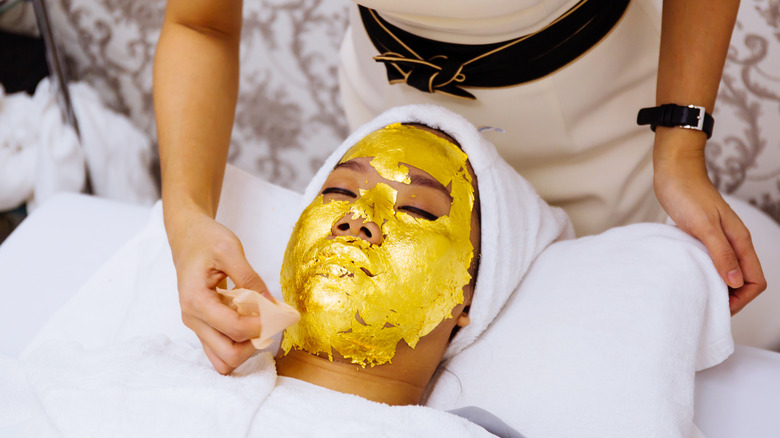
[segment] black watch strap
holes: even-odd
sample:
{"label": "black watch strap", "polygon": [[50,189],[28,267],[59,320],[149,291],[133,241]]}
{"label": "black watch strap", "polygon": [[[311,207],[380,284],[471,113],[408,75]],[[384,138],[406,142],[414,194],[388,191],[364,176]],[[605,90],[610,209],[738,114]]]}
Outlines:
{"label": "black watch strap", "polygon": [[673,104],[665,104],[657,107],[645,108],[640,110],[637,116],[637,124],[642,125],[650,125],[652,130],[655,131],[656,126],[675,127],[680,127],[703,131],[706,135],[708,139],[712,136],[714,121],[713,117],[707,113],[704,107],[691,105],[684,106]]}

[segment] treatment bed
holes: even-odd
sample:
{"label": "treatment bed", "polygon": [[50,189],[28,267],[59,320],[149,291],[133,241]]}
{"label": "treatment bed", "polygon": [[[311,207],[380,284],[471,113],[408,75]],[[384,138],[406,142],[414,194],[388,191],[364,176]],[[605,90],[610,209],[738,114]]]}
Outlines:
{"label": "treatment bed", "polygon": [[[20,357],[25,349],[42,340],[35,336],[49,324],[49,331],[64,307],[88,279],[129,240],[140,231],[148,228],[150,209],[81,195],[63,194],[55,197],[40,207],[0,246],[0,274],[4,280],[2,290],[3,304],[0,308],[0,328],[3,332],[0,353],[11,358]],[[738,345],[733,355],[721,364],[698,373],[695,380],[695,423],[706,437],[780,437],[780,421],[775,414],[780,402],[780,353]],[[284,189],[255,180],[254,187],[244,192],[233,190],[233,195],[223,199],[223,210],[239,204],[259,188],[264,191],[262,202],[274,213],[274,218],[263,225],[281,229],[294,219],[299,195]],[[263,266],[254,266],[265,279],[278,279],[278,267],[289,230],[283,229],[278,233],[258,233],[260,241],[264,240],[266,253],[279,253]],[[232,168],[226,178],[226,186],[235,188],[248,177]],[[175,293],[172,289],[171,296],[160,300],[175,315]],[[246,248],[251,261],[262,248]],[[487,394],[498,400],[508,398],[508,394]],[[268,281],[272,293],[278,294],[277,286]],[[512,425],[512,420],[502,413],[498,416]],[[606,393],[594,397],[594,401],[610,396]],[[0,427],[9,420],[0,415]]]}

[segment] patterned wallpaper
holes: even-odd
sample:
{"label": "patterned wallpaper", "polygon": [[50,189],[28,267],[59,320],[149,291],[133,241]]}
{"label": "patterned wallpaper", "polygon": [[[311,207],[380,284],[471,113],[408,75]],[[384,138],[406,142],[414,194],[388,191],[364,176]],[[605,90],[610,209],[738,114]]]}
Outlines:
{"label": "patterned wallpaper", "polygon": [[780,0],[747,0],[742,2],[720,88],[714,116],[716,120],[714,135],[707,148],[707,162],[711,177],[720,190],[749,201],[763,210],[780,222]]}
{"label": "patterned wallpaper", "polygon": [[[244,2],[244,23],[241,48],[242,66],[239,99],[230,155],[231,162],[266,179],[295,190],[301,190],[324,158],[345,136],[347,129],[338,98],[336,67],[339,43],[347,23],[346,14],[349,0],[255,0]],[[715,133],[707,149],[708,166],[713,180],[720,190],[750,201],[780,221],[780,0],[743,0],[715,110],[716,124]],[[86,81],[97,88],[109,106],[127,116],[154,139],[155,134],[151,91],[153,54],[164,11],[164,0],[132,2],[121,0],[48,0],[54,28],[66,53],[73,79]]]}
{"label": "patterned wallpaper", "polygon": [[[244,1],[244,19],[242,31],[240,91],[229,159],[231,163],[285,187],[301,191],[324,159],[345,137],[347,130],[339,99],[336,73],[338,48],[346,26],[348,1],[302,0]],[[154,52],[164,14],[164,0],[127,1],[123,0],[48,0],[52,24],[67,58],[71,79],[85,81],[97,88],[111,108],[130,117],[133,122],[153,138],[155,134],[152,95],[152,72]]]}

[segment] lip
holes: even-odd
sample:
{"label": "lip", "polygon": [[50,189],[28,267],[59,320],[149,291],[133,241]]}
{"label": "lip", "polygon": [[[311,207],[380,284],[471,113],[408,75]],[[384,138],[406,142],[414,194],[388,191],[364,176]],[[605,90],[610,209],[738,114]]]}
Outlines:
{"label": "lip", "polygon": [[322,276],[328,278],[333,278],[354,277],[354,273],[352,269],[338,262],[329,260],[319,260],[321,261],[316,261],[309,266],[307,270],[312,274]]}
{"label": "lip", "polygon": [[325,260],[311,266],[310,269],[313,269],[315,274],[326,276],[334,276],[338,278],[349,277],[354,277],[355,273],[359,270],[368,277],[374,277],[374,275],[368,268],[352,264],[345,266],[337,261]]}
{"label": "lip", "polygon": [[348,242],[330,241],[327,245],[319,249],[313,258],[325,261],[337,261],[350,260],[354,265],[370,268],[371,263],[368,255],[364,249]]}
{"label": "lip", "polygon": [[308,270],[312,270],[317,274],[335,275],[337,277],[342,277],[346,276],[353,277],[358,273],[370,277],[374,277],[377,270],[373,267],[365,250],[349,243],[332,241],[328,245],[323,247],[318,250],[307,264]]}

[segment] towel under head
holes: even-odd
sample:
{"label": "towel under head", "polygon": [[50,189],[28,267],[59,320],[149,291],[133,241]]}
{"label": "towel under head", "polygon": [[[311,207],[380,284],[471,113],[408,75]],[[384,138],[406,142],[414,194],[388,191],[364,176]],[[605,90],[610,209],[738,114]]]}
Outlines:
{"label": "towel under head", "polygon": [[304,192],[302,210],[316,197],[326,178],[349,148],[370,133],[393,123],[420,123],[445,132],[458,141],[465,152],[477,177],[481,207],[481,260],[474,295],[469,313],[471,324],[462,328],[452,340],[445,356],[445,360],[467,347],[487,328],[519,285],[530,265],[543,249],[556,240],[573,237],[573,227],[563,210],[547,205],[538,195],[531,185],[499,156],[494,146],[465,118],[442,107],[431,105],[409,105],[391,109],[357,129],[327,158]]}

